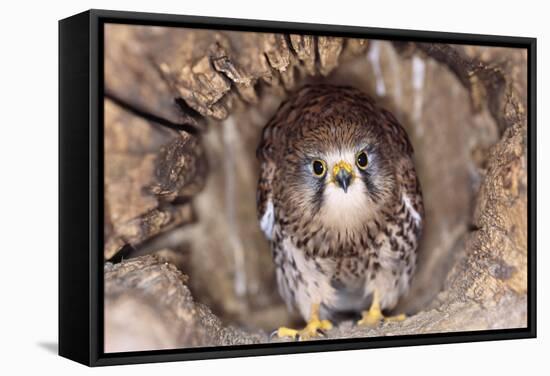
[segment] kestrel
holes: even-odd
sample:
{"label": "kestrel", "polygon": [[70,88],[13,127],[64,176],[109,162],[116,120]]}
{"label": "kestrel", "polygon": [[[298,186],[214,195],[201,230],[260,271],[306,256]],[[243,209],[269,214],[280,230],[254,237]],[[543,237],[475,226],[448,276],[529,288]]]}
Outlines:
{"label": "kestrel", "polygon": [[405,131],[392,114],[381,108],[368,96],[355,88],[329,85],[308,85],[291,94],[264,128],[257,154],[261,164],[261,169],[257,192],[257,203],[260,225],[271,245],[279,291],[289,308],[297,309],[307,323],[303,330],[280,327],[277,332],[278,336],[305,340],[333,327],[331,323],[356,317],[361,325],[375,325],[382,320],[403,319],[405,315],[386,317],[381,313],[395,307],[399,299],[409,288],[415,269],[417,248],[422,229],[424,213],[420,186],[412,159],[413,149]]}

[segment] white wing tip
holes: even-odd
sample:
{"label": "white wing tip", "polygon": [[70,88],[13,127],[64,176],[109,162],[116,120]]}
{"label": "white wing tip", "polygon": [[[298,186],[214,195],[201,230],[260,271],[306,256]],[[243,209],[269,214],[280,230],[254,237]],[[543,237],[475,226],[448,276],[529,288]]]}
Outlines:
{"label": "white wing tip", "polygon": [[272,200],[268,200],[265,211],[260,221],[260,226],[266,237],[271,241],[273,237],[273,231],[275,219],[274,214],[274,206]]}

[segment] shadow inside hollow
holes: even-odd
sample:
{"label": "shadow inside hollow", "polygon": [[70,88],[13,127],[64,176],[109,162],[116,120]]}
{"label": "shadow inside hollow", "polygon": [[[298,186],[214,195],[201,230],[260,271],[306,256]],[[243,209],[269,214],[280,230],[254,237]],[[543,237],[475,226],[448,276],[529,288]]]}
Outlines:
{"label": "shadow inside hollow", "polygon": [[47,351],[55,355],[59,354],[58,353],[58,343],[56,342],[39,342],[37,345]]}

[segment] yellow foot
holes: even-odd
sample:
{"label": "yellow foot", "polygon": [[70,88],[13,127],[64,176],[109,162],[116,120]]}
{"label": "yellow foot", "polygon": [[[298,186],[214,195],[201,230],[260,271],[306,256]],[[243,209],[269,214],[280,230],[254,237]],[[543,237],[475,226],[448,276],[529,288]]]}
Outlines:
{"label": "yellow foot", "polygon": [[380,305],[379,294],[376,289],[373,294],[373,300],[371,306],[369,310],[362,313],[362,319],[358,321],[358,325],[363,326],[376,327],[381,321],[390,322],[395,322],[402,321],[406,319],[406,314],[401,314],[394,316],[384,316],[381,310]]}
{"label": "yellow foot", "polygon": [[324,336],[324,332],[328,330],[332,329],[333,326],[331,322],[327,320],[319,320],[319,305],[312,305],[312,311],[310,319],[307,324],[303,329],[299,330],[289,328],[285,327],[280,327],[276,332],[277,337],[282,338],[291,338],[298,341],[305,340],[320,336]]}

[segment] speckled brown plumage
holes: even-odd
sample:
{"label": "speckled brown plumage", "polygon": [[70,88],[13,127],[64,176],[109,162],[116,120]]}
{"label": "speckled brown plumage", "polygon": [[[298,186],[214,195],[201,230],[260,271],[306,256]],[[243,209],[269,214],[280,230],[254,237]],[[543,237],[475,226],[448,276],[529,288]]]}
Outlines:
{"label": "speckled brown plumage", "polygon": [[[379,292],[381,309],[391,309],[408,289],[415,269],[417,247],[422,228],[423,214],[422,196],[412,159],[413,150],[406,133],[391,113],[377,106],[371,98],[354,88],[325,85],[304,86],[291,95],[265,127],[258,150],[261,170],[257,194],[258,211],[262,229],[271,243],[280,292],[289,306],[297,308],[305,319],[309,319],[312,304],[320,304],[320,317],[338,321],[340,317],[358,316],[361,311],[369,308],[374,290]],[[364,169],[360,164],[359,156],[364,151],[368,160]],[[317,176],[315,172],[323,171],[323,176]]]}

